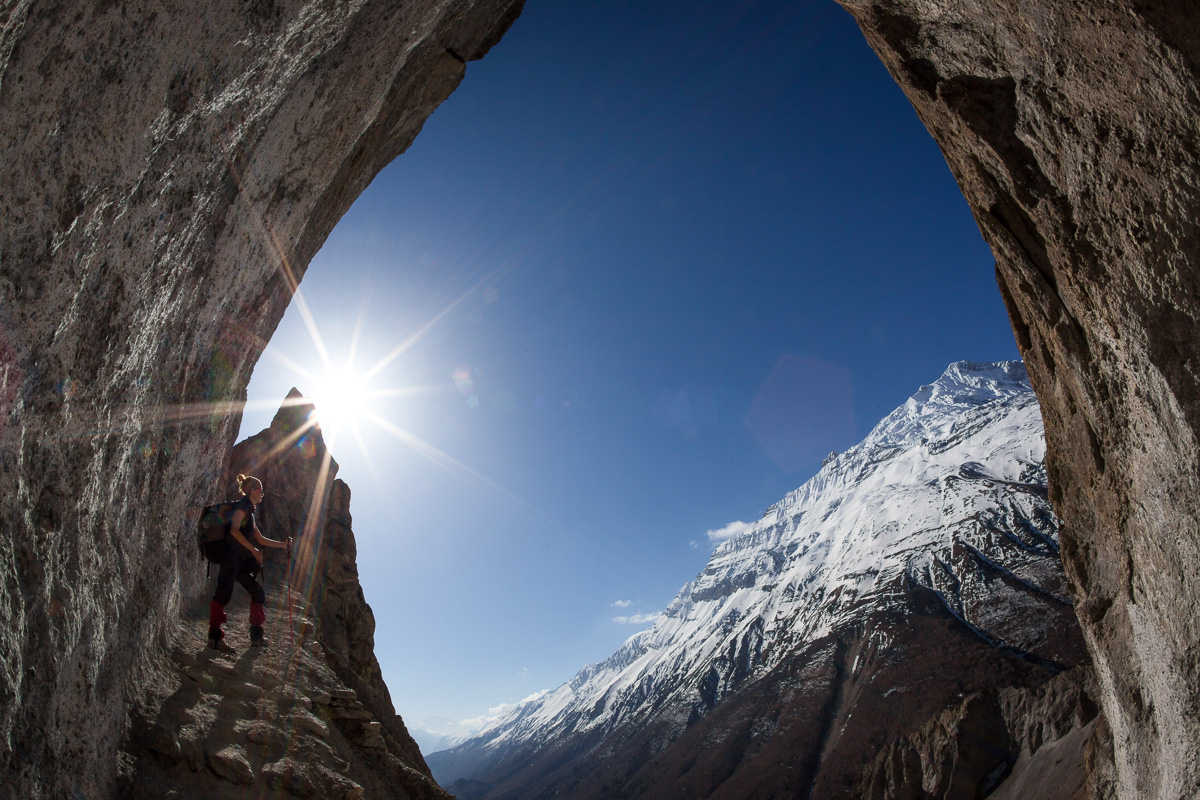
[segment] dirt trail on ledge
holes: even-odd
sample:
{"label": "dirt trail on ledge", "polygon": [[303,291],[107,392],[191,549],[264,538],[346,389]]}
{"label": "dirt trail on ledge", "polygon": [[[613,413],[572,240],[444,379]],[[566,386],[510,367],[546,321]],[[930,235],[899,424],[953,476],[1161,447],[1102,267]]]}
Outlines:
{"label": "dirt trail on ledge", "polygon": [[247,628],[248,600],[240,588],[227,608],[226,640],[236,652],[220,653],[207,647],[207,619],[198,609],[181,620],[172,643],[153,663],[143,683],[152,690],[131,714],[132,732],[121,753],[121,796],[136,800],[236,799],[289,796],[353,800],[360,798],[452,798],[429,777],[396,757],[401,750],[394,738],[330,669],[321,645],[316,641],[314,621],[297,593],[291,593],[293,635],[282,588],[268,596],[267,647],[250,648]]}

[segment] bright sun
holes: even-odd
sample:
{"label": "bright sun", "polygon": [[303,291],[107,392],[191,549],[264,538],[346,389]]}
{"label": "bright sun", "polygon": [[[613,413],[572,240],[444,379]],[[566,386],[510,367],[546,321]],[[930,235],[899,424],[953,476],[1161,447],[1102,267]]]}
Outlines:
{"label": "bright sun", "polygon": [[369,393],[366,380],[363,376],[347,369],[329,371],[321,382],[313,398],[318,422],[323,432],[330,437],[336,436],[339,431],[355,426],[368,409]]}

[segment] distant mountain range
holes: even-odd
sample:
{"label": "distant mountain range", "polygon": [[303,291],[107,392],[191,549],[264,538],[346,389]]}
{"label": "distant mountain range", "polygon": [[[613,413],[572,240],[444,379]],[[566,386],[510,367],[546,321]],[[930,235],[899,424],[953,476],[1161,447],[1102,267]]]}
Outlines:
{"label": "distant mountain range", "polygon": [[422,728],[408,727],[410,734],[419,747],[422,753],[430,753],[450,748],[464,741],[466,737],[436,733]]}
{"label": "distant mountain range", "polygon": [[[1048,503],[1041,413],[1021,362],[986,364],[959,362],[880,422],[859,445],[829,458],[816,476],[767,510],[761,519],[716,548],[705,570],[683,588],[651,629],[632,636],[612,657],[581,670],[569,683],[516,707],[470,740],[426,758],[437,780],[463,800],[650,798],[862,797],[864,766],[899,738],[976,692],[1038,685],[1087,659],[1058,556],[1057,521]],[[1006,777],[1018,754],[994,748],[980,756],[971,791],[987,791]]]}

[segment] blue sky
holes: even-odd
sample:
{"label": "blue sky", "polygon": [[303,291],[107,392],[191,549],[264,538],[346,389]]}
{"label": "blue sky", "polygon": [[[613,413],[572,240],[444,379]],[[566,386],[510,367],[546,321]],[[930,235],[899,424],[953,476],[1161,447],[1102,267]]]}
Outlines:
{"label": "blue sky", "polygon": [[[406,390],[367,402],[369,414],[339,428],[332,448],[350,489],[362,584],[377,617],[376,650],[399,714],[413,727],[473,718],[569,679],[582,665],[602,659],[633,633],[660,609],[702,568],[713,545],[707,532],[753,519],[813,474],[828,451],[844,449],[952,361],[1018,357],[994,279],[992,259],[941,155],[847,14],[831,2],[529,2],[521,19],[428,122],[412,148],[380,174],[337,227],[303,279],[301,293],[332,363],[357,376],[392,353],[361,391]],[[289,388],[327,392],[325,368],[297,303],[293,303],[254,373],[241,435],[263,429]]]}

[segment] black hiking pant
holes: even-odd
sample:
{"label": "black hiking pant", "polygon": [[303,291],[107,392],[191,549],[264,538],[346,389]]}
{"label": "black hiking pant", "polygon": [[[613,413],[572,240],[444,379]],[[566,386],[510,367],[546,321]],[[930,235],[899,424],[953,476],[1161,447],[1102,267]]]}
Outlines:
{"label": "black hiking pant", "polygon": [[265,592],[255,577],[261,568],[254,556],[235,542],[228,542],[226,556],[221,562],[217,578],[217,583],[210,607],[210,638],[219,638],[223,635],[220,629],[226,618],[224,608],[232,598],[235,583],[240,583],[248,592],[251,600],[250,613],[250,620],[252,638],[261,637],[261,627],[265,619]]}
{"label": "black hiking pant", "polygon": [[261,568],[254,556],[235,542],[229,543],[227,556],[222,562],[218,573],[216,590],[212,599],[226,606],[232,597],[235,582],[241,584],[248,592],[253,603],[265,604],[265,592],[256,577]]}

